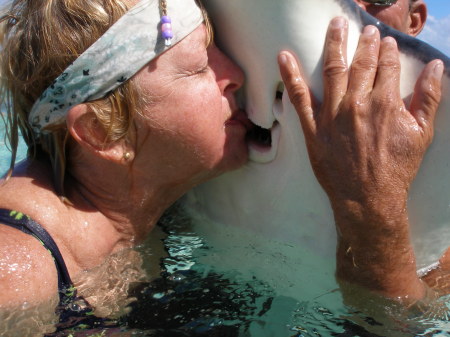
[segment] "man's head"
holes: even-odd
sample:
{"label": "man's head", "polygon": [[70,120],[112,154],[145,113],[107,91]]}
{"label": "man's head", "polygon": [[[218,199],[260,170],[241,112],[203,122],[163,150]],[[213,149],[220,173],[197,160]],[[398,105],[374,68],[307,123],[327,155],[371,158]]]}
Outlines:
{"label": "man's head", "polygon": [[381,21],[400,31],[412,36],[417,36],[422,30],[427,17],[427,7],[423,0],[397,0],[394,4],[385,6],[371,3],[373,1],[354,0],[358,5],[369,13],[377,18]]}

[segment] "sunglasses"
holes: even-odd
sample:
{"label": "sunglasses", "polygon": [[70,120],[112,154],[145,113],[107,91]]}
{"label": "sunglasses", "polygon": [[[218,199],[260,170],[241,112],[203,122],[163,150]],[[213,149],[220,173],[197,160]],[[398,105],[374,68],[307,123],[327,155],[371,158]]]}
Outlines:
{"label": "sunglasses", "polygon": [[363,0],[363,2],[364,2],[375,5],[380,6],[390,6],[396,3],[398,1],[396,0]]}

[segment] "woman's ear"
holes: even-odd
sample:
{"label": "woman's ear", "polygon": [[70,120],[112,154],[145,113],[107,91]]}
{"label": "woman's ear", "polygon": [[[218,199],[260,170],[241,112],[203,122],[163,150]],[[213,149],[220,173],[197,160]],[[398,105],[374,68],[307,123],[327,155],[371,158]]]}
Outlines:
{"label": "woman's ear", "polygon": [[426,4],[421,0],[412,2],[410,12],[409,14],[410,18],[410,23],[408,29],[408,35],[417,36],[422,30],[425,24],[427,17],[427,9]]}
{"label": "woman's ear", "polygon": [[106,160],[125,165],[133,160],[134,156],[134,150],[123,140],[109,142],[104,128],[95,115],[89,108],[88,104],[79,104],[70,109],[66,118],[67,129],[74,140],[84,149],[93,154]]}

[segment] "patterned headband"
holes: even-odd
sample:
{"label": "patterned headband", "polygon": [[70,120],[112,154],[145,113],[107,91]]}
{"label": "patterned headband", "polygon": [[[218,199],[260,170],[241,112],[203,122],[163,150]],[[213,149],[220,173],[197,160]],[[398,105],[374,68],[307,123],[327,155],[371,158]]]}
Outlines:
{"label": "patterned headband", "polygon": [[113,25],[92,45],[69,66],[43,93],[33,106],[28,119],[37,138],[44,132],[46,126],[65,120],[67,112],[74,106],[81,103],[102,98],[115,89],[139,71],[147,63],[194,31],[204,20],[201,11],[193,0],[169,0],[167,5],[163,0],[142,0],[125,14]]}

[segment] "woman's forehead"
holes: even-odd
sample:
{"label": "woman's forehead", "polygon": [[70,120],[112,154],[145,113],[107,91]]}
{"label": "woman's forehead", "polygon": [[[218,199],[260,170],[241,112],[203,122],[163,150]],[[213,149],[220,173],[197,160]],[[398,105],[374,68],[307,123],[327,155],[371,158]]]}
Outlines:
{"label": "woman's forehead", "polygon": [[208,31],[204,23],[198,27],[191,33],[182,40],[175,46],[168,50],[168,52],[177,53],[181,50],[185,52],[194,54],[195,53],[204,50],[208,47],[209,35]]}
{"label": "woman's forehead", "polygon": [[178,43],[155,59],[150,61],[149,65],[153,65],[156,69],[162,67],[169,67],[166,69],[171,69],[176,72],[181,70],[185,70],[196,64],[207,61],[207,36],[208,38],[207,30],[204,24],[202,24],[191,33]]}

